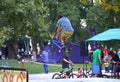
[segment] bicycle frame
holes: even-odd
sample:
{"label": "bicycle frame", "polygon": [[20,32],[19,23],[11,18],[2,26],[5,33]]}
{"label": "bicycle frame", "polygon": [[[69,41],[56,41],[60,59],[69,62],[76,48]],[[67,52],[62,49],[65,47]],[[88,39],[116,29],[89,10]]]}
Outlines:
{"label": "bicycle frame", "polygon": [[[59,50],[57,51],[62,54],[65,53],[65,49],[66,47],[67,48],[69,52],[68,52],[71,58],[72,55],[73,57],[74,51],[74,45],[78,45],[74,43],[69,42],[71,43],[66,43],[65,48],[64,48],[61,49],[62,44],[61,46],[62,43],[60,41],[52,39],[51,42],[51,49],[54,53],[54,50]],[[58,48],[59,49],[57,49],[57,48]]]}
{"label": "bicycle frame", "polygon": [[[61,72],[53,74],[52,79],[61,79],[66,78],[66,72],[65,72],[62,70]],[[74,75],[76,75],[77,78],[77,75],[75,74],[73,72],[73,65],[70,65],[70,73],[69,78],[72,78],[70,77],[74,78],[73,74]],[[57,77],[57,78],[54,77],[58,76]]]}

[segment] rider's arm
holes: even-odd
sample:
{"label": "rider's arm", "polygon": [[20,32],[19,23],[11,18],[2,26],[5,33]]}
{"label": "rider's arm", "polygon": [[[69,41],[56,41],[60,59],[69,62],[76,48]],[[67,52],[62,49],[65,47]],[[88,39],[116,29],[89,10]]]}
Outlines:
{"label": "rider's arm", "polygon": [[63,61],[68,62],[66,63],[72,64],[72,62],[67,60],[68,59],[63,58]]}

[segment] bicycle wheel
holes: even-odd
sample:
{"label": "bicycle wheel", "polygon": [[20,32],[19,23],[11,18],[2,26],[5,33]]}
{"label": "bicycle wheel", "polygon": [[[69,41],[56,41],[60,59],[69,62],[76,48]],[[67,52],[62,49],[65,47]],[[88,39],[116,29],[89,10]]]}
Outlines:
{"label": "bicycle wheel", "polygon": [[111,77],[105,74],[103,74],[102,77],[104,78],[108,78]]}
{"label": "bicycle wheel", "polygon": [[82,74],[77,77],[79,78],[86,78],[88,77],[84,74]]}
{"label": "bicycle wheel", "polygon": [[93,78],[94,77],[92,73],[90,74],[89,75],[88,73],[87,78]]}
{"label": "bicycle wheel", "polygon": [[54,75],[53,73],[52,79],[61,79],[61,74],[59,73],[55,73]]}
{"label": "bicycle wheel", "polygon": [[73,73],[71,74],[70,74],[69,78],[78,78],[78,75]]}

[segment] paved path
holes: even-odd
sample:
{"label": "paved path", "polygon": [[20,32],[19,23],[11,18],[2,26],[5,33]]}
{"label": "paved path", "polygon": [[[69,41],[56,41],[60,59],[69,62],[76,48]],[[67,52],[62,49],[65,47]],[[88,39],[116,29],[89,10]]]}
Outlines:
{"label": "paved path", "polygon": [[[53,81],[52,76],[54,73],[49,73],[47,74],[30,74],[29,77],[29,82],[64,82],[67,80],[65,79],[54,79]],[[96,78],[98,79],[94,78],[80,78],[76,79],[67,79],[68,82],[95,82],[93,81],[98,82],[120,82],[120,78],[118,81],[118,79],[114,79],[110,78],[108,79],[98,78],[100,79]],[[111,73],[106,73],[103,71],[104,74],[111,75]]]}
{"label": "paved path", "polygon": [[29,82],[66,82],[64,81],[69,82],[120,82],[120,79],[113,79],[107,78],[109,79],[105,78],[106,79],[102,78],[85,78],[71,79],[51,79],[51,78],[53,74],[54,73],[50,73],[48,74],[30,74],[29,77]]}
{"label": "paved path", "polygon": [[53,73],[50,73],[46,74],[30,74],[29,77],[29,82],[36,82],[40,80],[42,80],[40,82],[43,80],[43,82],[46,80],[52,80],[52,77]]}

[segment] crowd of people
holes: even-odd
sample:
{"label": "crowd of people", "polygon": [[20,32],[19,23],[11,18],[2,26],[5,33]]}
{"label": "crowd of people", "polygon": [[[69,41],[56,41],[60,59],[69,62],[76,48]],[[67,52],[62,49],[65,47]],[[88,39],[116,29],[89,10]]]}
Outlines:
{"label": "crowd of people", "polygon": [[119,74],[120,72],[120,49],[117,50],[119,51],[115,51],[113,48],[107,49],[107,47],[103,48],[103,47],[104,46],[98,45],[96,50],[93,51],[91,55],[92,57],[92,72],[94,75],[94,77],[98,77],[103,73],[101,72],[103,64],[105,68],[105,72],[108,73],[114,73],[114,78],[120,78]]}
{"label": "crowd of people", "polygon": [[116,51],[112,48],[110,48],[105,55],[104,61],[105,63],[108,62],[108,65],[106,69],[106,72],[110,72],[110,69],[113,74],[114,72],[114,76],[117,78],[120,78],[119,76],[120,68],[120,61],[119,54],[120,52],[118,48],[118,51]]}

